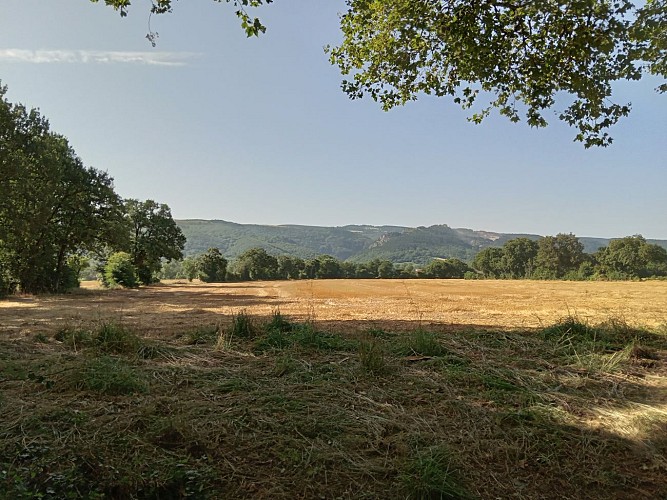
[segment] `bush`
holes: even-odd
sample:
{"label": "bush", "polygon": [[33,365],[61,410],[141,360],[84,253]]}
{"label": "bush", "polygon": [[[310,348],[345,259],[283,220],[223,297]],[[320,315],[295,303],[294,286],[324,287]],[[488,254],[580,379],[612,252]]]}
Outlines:
{"label": "bush", "polygon": [[120,286],[129,288],[136,287],[138,283],[137,269],[132,262],[131,256],[125,252],[117,252],[110,256],[104,268],[104,277],[103,281],[105,285],[111,287]]}

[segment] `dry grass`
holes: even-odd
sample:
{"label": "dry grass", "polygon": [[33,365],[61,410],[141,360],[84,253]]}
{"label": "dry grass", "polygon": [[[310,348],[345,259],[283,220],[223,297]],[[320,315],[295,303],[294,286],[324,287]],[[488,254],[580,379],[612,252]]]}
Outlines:
{"label": "dry grass", "polygon": [[462,280],[317,280],[216,284],[173,282],[138,290],[102,290],[94,283],[86,283],[84,289],[74,295],[47,297],[20,297],[0,302],[0,334],[29,334],[48,331],[53,324],[67,322],[74,324],[111,318],[150,334],[164,334],[196,327],[202,324],[228,321],[242,309],[252,316],[268,317],[276,308],[289,317],[305,319],[311,316],[331,328],[343,331],[362,330],[372,325],[393,330],[411,329],[415,322],[441,327],[537,328],[571,315],[588,322],[597,323],[612,318],[620,318],[629,324],[651,328],[667,327],[667,281],[629,282],[466,281]]}
{"label": "dry grass", "polygon": [[[582,498],[667,498],[667,346],[664,332],[667,283],[593,283],[394,281],[371,280],[208,285],[175,283],[131,291],[85,290],[67,297],[20,297],[0,302],[0,498],[180,498]],[[233,335],[233,322],[245,310],[255,328],[252,335]],[[579,316],[545,329],[570,312]]]}

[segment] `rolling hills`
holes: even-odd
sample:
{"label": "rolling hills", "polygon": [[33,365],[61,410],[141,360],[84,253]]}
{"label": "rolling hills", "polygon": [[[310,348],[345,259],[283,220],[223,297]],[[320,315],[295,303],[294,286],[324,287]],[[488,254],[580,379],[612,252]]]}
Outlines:
{"label": "rolling hills", "polygon": [[[273,255],[290,255],[306,258],[327,254],[342,260],[361,262],[377,259],[389,260],[395,263],[409,262],[422,265],[436,258],[458,258],[469,262],[480,249],[490,246],[501,246],[508,240],[519,237],[538,239],[541,235],[525,234],[499,233],[438,225],[422,227],[355,225],[331,227],[293,225],[267,225],[241,224],[220,220],[189,219],[176,221],[187,238],[185,255],[196,255],[204,252],[211,247],[218,247],[225,256],[231,260],[249,248],[261,247]],[[580,237],[586,252],[591,253],[608,244],[610,239]],[[656,243],[667,248],[667,240],[648,240],[652,243]]]}

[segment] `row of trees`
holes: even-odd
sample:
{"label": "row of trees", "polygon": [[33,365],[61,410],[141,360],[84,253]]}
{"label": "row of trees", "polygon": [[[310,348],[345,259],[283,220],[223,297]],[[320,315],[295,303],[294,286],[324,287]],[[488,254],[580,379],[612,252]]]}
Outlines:
{"label": "row of trees", "polygon": [[507,241],[502,247],[489,247],[479,251],[471,265],[457,259],[436,259],[420,270],[411,264],[395,264],[390,261],[377,259],[363,263],[341,261],[329,255],[306,259],[285,255],[273,256],[261,248],[252,248],[242,254],[230,264],[216,247],[204,254],[164,265],[160,277],[165,279],[184,278],[191,280],[196,278],[206,282],[245,281],[284,279],[404,278],[533,279],[633,279],[667,275],[667,250],[660,246],[648,243],[642,236],[633,236],[615,240],[593,254],[585,254],[583,245],[574,234],[560,234],[533,240],[521,237]]}
{"label": "row of trees", "polygon": [[268,254],[263,248],[252,248],[243,253],[229,265],[218,249],[214,248],[199,256],[186,258],[182,263],[175,262],[165,265],[161,277],[166,279],[183,278],[191,280],[197,278],[207,282],[271,280],[276,279],[332,279],[357,278],[463,278],[466,272],[473,271],[467,264],[457,259],[436,259],[422,269],[416,269],[412,264],[398,265],[386,260],[375,259],[364,263],[357,263],[342,261],[328,255],[307,259],[285,255],[275,256]]}
{"label": "row of trees", "polygon": [[[104,267],[110,262],[119,261],[118,257],[111,258],[116,252],[123,252],[128,256],[137,281],[147,283],[153,281],[162,264],[162,259],[181,259],[185,238],[173,220],[168,207],[151,201],[124,200],[114,191],[113,180],[107,173],[85,166],[64,137],[50,130],[49,122],[35,109],[28,109],[23,105],[10,103],[5,97],[7,88],[0,85],[0,297],[17,291],[32,293],[60,292],[78,285],[78,276],[92,255]],[[114,282],[113,269],[109,269],[107,284]]]}
{"label": "row of trees", "polygon": [[518,238],[508,241],[501,247],[489,247],[479,252],[471,265],[482,277],[491,278],[519,279],[523,278],[546,279],[632,279],[656,276],[667,276],[667,250],[660,246],[648,243],[642,236],[631,236],[611,241],[609,245],[592,254],[585,253],[583,244],[573,234],[559,234],[555,236],[547,236],[536,241],[525,238]]}

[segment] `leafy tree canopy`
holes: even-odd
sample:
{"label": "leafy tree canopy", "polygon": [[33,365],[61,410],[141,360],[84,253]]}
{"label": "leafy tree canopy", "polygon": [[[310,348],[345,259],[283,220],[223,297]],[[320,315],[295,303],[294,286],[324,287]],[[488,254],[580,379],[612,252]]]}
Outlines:
{"label": "leafy tree canopy", "polygon": [[[257,7],[263,4],[270,4],[274,0],[214,0],[215,2],[222,3],[224,2],[233,4],[236,9],[236,16],[240,19],[242,27],[248,36],[255,36],[265,32],[266,29],[258,18],[254,18],[249,15],[244,7]],[[172,0],[151,0],[151,14],[162,14],[172,12]],[[131,4],[131,0],[104,0],[105,4],[119,11],[121,16],[125,17]],[[155,33],[149,33],[147,37],[153,44],[156,35]],[[100,0],[89,0],[94,3],[98,3]]]}
{"label": "leafy tree canopy", "polygon": [[12,104],[5,99],[6,87],[0,86],[0,294],[11,292],[17,287],[26,292],[60,291],[77,284],[77,255],[114,243],[118,238],[117,230],[122,224],[122,201],[114,191],[112,179],[105,173],[84,165],[64,137],[51,131],[47,120],[35,109],[29,110],[19,104]]}
{"label": "leafy tree canopy", "polygon": [[162,265],[162,259],[171,260],[179,260],[183,258],[183,251],[186,239],[172,217],[170,209],[166,204],[159,204],[152,200],[141,201],[133,199],[124,201],[127,219],[130,229],[130,235],[129,252],[132,257],[132,262],[136,268],[139,281],[145,284],[153,283]]}
{"label": "leafy tree canopy", "polygon": [[207,252],[200,257],[198,264],[198,275],[201,280],[208,283],[217,283],[224,282],[226,277],[226,272],[228,263],[218,248],[210,248]]}
{"label": "leafy tree canopy", "polygon": [[[449,96],[466,110],[482,103],[469,119],[479,123],[495,109],[515,123],[523,118],[531,127],[547,126],[547,111],[556,108],[557,117],[579,130],[574,138],[587,146],[607,146],[613,141],[607,130],[630,111],[630,103],[617,103],[612,100],[612,84],[620,80],[638,80],[647,73],[666,77],[667,70],[667,0],[649,0],[642,2],[622,0],[347,0],[347,11],[341,18],[342,44],[328,48],[331,62],[347,76],[342,85],[344,92],[353,99],[368,95],[386,110],[416,99],[420,95]],[[233,4],[249,37],[266,31],[260,21],[248,15],[244,8],[269,4],[273,0],[223,0]],[[152,0],[152,13],[171,12],[172,0]],[[103,0],[126,16],[131,0]],[[661,92],[667,91],[667,83],[658,87]]]}

